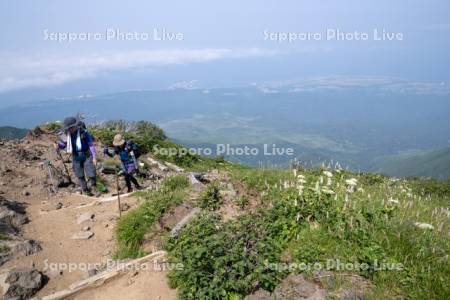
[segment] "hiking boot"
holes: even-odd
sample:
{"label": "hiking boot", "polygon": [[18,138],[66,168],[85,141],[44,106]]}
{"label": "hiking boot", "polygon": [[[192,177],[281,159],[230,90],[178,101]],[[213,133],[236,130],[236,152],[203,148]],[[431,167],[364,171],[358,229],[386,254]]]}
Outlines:
{"label": "hiking boot", "polygon": [[81,193],[83,194],[90,197],[93,197],[94,195],[91,190],[85,190]]}
{"label": "hiking boot", "polygon": [[134,188],[136,188],[136,190],[142,190],[145,188],[140,185],[138,185]]}
{"label": "hiking boot", "polygon": [[127,193],[129,193],[133,192],[133,188],[127,188]]}

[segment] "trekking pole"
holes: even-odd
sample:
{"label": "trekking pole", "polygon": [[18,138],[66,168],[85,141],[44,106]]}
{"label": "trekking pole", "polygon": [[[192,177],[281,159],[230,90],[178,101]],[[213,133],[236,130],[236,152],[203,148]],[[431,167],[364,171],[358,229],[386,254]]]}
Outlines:
{"label": "trekking pole", "polygon": [[58,155],[58,156],[63,164],[64,168],[66,172],[67,178],[68,176],[69,183],[73,183],[69,172],[63,158],[61,153],[59,149],[57,150],[56,151]]}
{"label": "trekking pole", "polygon": [[119,177],[117,169],[116,170],[115,174],[116,176],[116,183],[117,195],[118,207],[119,213],[119,217],[121,217],[121,211],[120,194],[119,181]]}

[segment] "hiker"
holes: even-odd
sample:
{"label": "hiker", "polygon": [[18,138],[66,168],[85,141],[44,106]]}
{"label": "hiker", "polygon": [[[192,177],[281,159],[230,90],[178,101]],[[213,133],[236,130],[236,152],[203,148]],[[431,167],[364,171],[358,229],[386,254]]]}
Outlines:
{"label": "hiker", "polygon": [[[96,159],[96,152],[92,135],[88,132],[84,123],[74,117],[67,117],[63,123],[62,130],[66,136],[66,141],[57,141],[54,146],[56,150],[66,149],[66,152],[72,154],[72,163],[73,171],[78,180],[82,193],[92,196],[91,187],[96,186],[96,171],[95,166],[97,162]],[[89,186],[87,185],[85,174],[89,179]]]}
{"label": "hiker", "polygon": [[123,172],[127,188],[127,192],[129,193],[133,191],[131,184],[132,182],[138,191],[141,187],[136,179],[133,175],[138,172],[137,157],[138,157],[139,149],[137,144],[130,140],[125,140],[121,134],[118,134],[114,136],[113,144],[114,148],[113,153],[110,152],[109,148],[105,147],[104,153],[110,157],[117,155],[120,157],[123,167]]}

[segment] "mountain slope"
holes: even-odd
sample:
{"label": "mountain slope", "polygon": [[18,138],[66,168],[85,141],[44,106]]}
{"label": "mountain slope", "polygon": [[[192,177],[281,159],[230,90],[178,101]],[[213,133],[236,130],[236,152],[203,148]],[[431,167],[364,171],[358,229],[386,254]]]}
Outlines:
{"label": "mountain slope", "polygon": [[28,131],[28,129],[24,129],[8,126],[2,126],[4,127],[0,127],[0,139],[19,139],[25,137],[25,136]]}
{"label": "mountain slope", "polygon": [[384,173],[393,176],[410,176],[433,177],[440,179],[446,179],[450,178],[450,148],[445,148],[441,149],[417,152],[417,151],[387,156],[380,158],[375,161],[374,170],[375,172]]}

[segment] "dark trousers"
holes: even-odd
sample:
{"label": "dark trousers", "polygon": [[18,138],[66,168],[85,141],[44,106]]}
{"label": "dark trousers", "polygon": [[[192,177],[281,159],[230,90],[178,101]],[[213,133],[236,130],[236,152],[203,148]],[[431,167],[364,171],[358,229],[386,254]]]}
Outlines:
{"label": "dark trousers", "polygon": [[82,158],[82,159],[75,157],[73,157],[72,163],[73,171],[75,175],[78,179],[79,183],[80,186],[83,191],[88,191],[89,189],[87,185],[85,174],[89,179],[91,187],[96,185],[96,171],[91,157]]}
{"label": "dark trousers", "polygon": [[131,190],[131,181],[135,186],[136,188],[140,187],[138,182],[135,177],[131,174],[127,173],[124,173],[125,180],[128,190]]}

